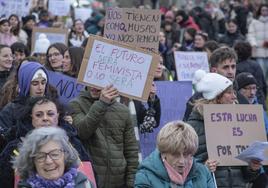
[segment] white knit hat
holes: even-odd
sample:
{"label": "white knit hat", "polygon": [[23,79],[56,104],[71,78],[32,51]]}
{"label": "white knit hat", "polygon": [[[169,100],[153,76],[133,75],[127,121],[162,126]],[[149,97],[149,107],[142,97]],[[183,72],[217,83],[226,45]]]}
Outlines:
{"label": "white knit hat", "polygon": [[40,34],[39,34],[38,38],[35,42],[35,48],[33,52],[34,53],[39,53],[46,54],[47,50],[50,45],[50,41],[47,38],[46,34],[42,33]]}
{"label": "white knit hat", "polygon": [[201,70],[197,70],[194,75],[193,82],[197,91],[202,93],[203,97],[208,100],[211,100],[215,98],[220,94],[226,89],[230,86],[232,85],[232,81],[225,77],[219,74],[215,73],[206,73],[205,71]]}

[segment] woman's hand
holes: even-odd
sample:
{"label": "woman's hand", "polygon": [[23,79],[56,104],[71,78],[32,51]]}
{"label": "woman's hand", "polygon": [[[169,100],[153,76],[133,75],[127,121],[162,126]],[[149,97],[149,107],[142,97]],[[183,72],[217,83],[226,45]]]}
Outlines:
{"label": "woman's hand", "polygon": [[217,160],[212,160],[208,159],[205,163],[205,164],[211,172],[215,172],[217,167],[219,163],[220,162],[215,161]]}
{"label": "woman's hand", "polygon": [[249,163],[249,165],[250,169],[254,171],[258,171],[261,167],[262,166],[261,161],[252,159]]}
{"label": "woman's hand", "polygon": [[73,123],[73,119],[71,115],[65,115],[63,119],[65,120],[63,121],[65,121],[72,125]]}

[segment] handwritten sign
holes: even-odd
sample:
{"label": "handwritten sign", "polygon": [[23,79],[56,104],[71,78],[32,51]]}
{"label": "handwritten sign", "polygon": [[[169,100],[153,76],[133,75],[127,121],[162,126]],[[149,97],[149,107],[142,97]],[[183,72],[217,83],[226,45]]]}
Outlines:
{"label": "handwritten sign", "polygon": [[130,9],[128,8],[108,8],[106,11],[105,25],[104,30],[104,36],[110,39],[123,42],[151,50],[157,52],[158,50],[161,15],[159,10]]}
{"label": "handwritten sign", "polygon": [[176,69],[178,80],[183,81],[192,81],[194,74],[196,70],[201,69],[207,72],[209,72],[209,66],[208,62],[207,53],[205,52],[185,52],[178,51],[174,52],[174,54],[175,59]]}
{"label": "handwritten sign", "polygon": [[49,79],[49,83],[57,89],[59,97],[59,100],[61,104],[66,105],[70,102],[69,101],[79,95],[80,91],[85,87],[77,82],[75,78],[68,76],[58,72],[48,71]]}
{"label": "handwritten sign", "polygon": [[74,8],[75,19],[81,19],[84,23],[90,16],[91,18],[91,15],[93,11],[90,7],[84,8],[85,7],[81,7],[77,8]]}
{"label": "handwritten sign", "polygon": [[12,14],[15,14],[20,17],[28,15],[31,7],[31,4],[32,0],[19,0],[21,1],[15,0],[0,0],[0,16],[3,17],[8,17]]}
{"label": "handwritten sign", "polygon": [[51,44],[58,42],[62,43],[67,45],[68,41],[68,31],[67,29],[53,28],[44,28],[34,27],[33,29],[32,42],[31,40],[32,48],[32,52],[36,51],[35,50],[35,46],[36,40],[37,40],[39,35],[42,33],[46,34],[47,37]]}
{"label": "handwritten sign", "polygon": [[100,37],[91,35],[88,39],[88,41],[83,59],[83,61],[79,72],[78,79],[79,82],[88,85],[98,88],[102,88],[110,84],[113,84],[117,88],[121,95],[138,100],[147,101],[157,65],[157,63],[151,63],[153,62],[157,62],[159,56],[152,53],[149,53],[143,50]]}
{"label": "handwritten sign", "polygon": [[159,97],[161,105],[161,113],[160,124],[158,128],[154,129],[155,130],[151,133],[140,134],[139,136],[140,140],[140,147],[143,159],[147,157],[154,150],[156,146],[156,141],[157,135],[161,128],[167,123],[171,121],[177,120],[181,120],[183,118],[184,112],[186,108],[186,104],[189,98],[191,97],[192,93],[192,83],[189,81],[172,81],[174,82],[166,81],[156,81],[157,92],[157,96]]}
{"label": "handwritten sign", "polygon": [[53,14],[53,15],[62,16],[67,16],[69,14],[70,10],[71,1],[69,0],[51,0],[50,2],[49,0],[48,8],[49,12]]}
{"label": "handwritten sign", "polygon": [[238,155],[248,147],[252,143],[255,141],[267,141],[265,128],[264,123],[262,105],[204,105],[204,115],[206,138],[206,142],[208,154],[210,159],[214,159],[220,162],[219,166],[235,166],[248,165],[244,162],[235,158]]}

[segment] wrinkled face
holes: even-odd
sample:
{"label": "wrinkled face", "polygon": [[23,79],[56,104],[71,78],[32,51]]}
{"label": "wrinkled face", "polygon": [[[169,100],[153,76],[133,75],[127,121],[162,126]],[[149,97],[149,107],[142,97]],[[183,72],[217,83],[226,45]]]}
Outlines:
{"label": "wrinkled face", "polygon": [[9,20],[9,23],[11,27],[16,27],[17,26],[19,22],[16,17],[12,16]]}
{"label": "wrinkled face", "polygon": [[194,44],[195,47],[198,48],[203,48],[204,45],[206,41],[205,41],[203,37],[199,35],[195,35]]}
{"label": "wrinkled face", "polygon": [[78,20],[75,22],[74,29],[77,33],[83,33],[84,31],[84,25],[82,21]]}
{"label": "wrinkled face", "polygon": [[233,88],[230,88],[228,89],[223,93],[221,97],[218,101],[219,104],[234,104],[236,99],[236,94]]}
{"label": "wrinkled face", "polygon": [[68,50],[64,53],[63,64],[63,72],[67,72],[71,70],[71,61],[69,51]]}
{"label": "wrinkled face", "polygon": [[37,128],[51,126],[57,126],[58,124],[58,118],[59,116],[56,105],[52,102],[48,101],[50,102],[44,102],[40,104],[35,104],[32,110],[32,114],[31,115],[32,119],[32,123],[33,127]]}
{"label": "wrinkled face", "polygon": [[227,29],[229,33],[235,33],[237,30],[237,25],[235,23],[231,22],[227,24]]}
{"label": "wrinkled face", "polygon": [[219,63],[217,67],[211,67],[211,72],[214,72],[226,77],[232,81],[234,81],[235,77],[236,69],[236,63],[235,59],[228,59],[226,60],[221,63]]}
{"label": "wrinkled face", "polygon": [[193,159],[192,160],[192,155],[190,154],[184,154],[180,153],[182,154],[163,154],[164,159],[168,162],[169,165],[173,167],[176,171],[177,172],[181,174],[183,174],[183,172],[184,172],[186,168]]}
{"label": "wrinkled face", "polygon": [[6,22],[1,25],[0,26],[0,31],[3,33],[9,33],[10,29],[9,23],[7,22]]}
{"label": "wrinkled face", "polygon": [[7,47],[5,47],[1,49],[0,52],[0,71],[6,71],[10,70],[13,64],[13,57],[11,49]]}
{"label": "wrinkled face", "polygon": [[265,17],[268,16],[268,7],[263,6],[261,9],[261,16]]}
{"label": "wrinkled face", "polygon": [[90,87],[89,90],[91,97],[96,99],[100,97],[101,91],[102,90]]}
{"label": "wrinkled face", "polygon": [[15,51],[14,56],[15,56],[15,60],[17,63],[20,62],[26,57],[25,53],[21,52]]}
{"label": "wrinkled face", "polygon": [[256,84],[252,84],[245,86],[246,87],[240,89],[239,91],[249,102],[251,104],[253,103],[256,96],[257,91],[257,87]]}
{"label": "wrinkled face", "polygon": [[157,68],[155,72],[155,76],[153,77],[157,78],[161,78],[163,71],[163,59],[164,58],[160,57]]}
{"label": "wrinkled face", "polygon": [[49,141],[49,142],[42,146],[38,152],[36,154],[34,158],[34,163],[36,168],[37,174],[45,179],[50,180],[55,180],[61,177],[64,173],[65,165],[64,160],[64,156],[65,154],[61,147],[61,145],[57,142],[53,141]]}
{"label": "wrinkled face", "polygon": [[47,81],[45,78],[39,77],[41,78],[37,78],[31,81],[30,90],[30,96],[33,97],[40,97],[44,96],[46,87]]}
{"label": "wrinkled face", "polygon": [[48,52],[48,56],[49,62],[51,66],[54,70],[58,70],[58,71],[62,69],[63,63],[63,56],[60,52],[59,50],[54,47],[51,47]]}

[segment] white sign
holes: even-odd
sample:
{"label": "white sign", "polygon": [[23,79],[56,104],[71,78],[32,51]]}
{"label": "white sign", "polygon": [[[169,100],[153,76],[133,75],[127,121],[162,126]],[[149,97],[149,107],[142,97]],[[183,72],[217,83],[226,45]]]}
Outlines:
{"label": "white sign", "polygon": [[53,15],[62,16],[67,16],[69,14],[70,10],[71,1],[69,0],[50,0],[49,3],[48,8],[49,12],[53,14]]}
{"label": "white sign", "polygon": [[91,8],[76,8],[74,9],[75,15],[75,19],[80,19],[84,22],[90,17],[91,17],[92,12],[93,12]]}
{"label": "white sign", "polygon": [[0,0],[0,16],[3,17],[8,17],[12,14],[15,14],[20,17],[28,15],[30,11],[32,0]]}
{"label": "white sign", "polygon": [[112,83],[120,92],[129,93],[134,96],[138,97],[142,97],[143,91],[146,81],[152,59],[152,56],[132,50],[105,43],[104,42],[95,40],[93,46],[88,65],[85,76],[84,77],[84,81],[98,86],[104,87]]}
{"label": "white sign", "polygon": [[201,69],[207,72],[209,72],[209,67],[207,53],[205,52],[186,52],[176,51],[174,53],[176,68],[177,76],[179,81],[192,81],[195,71]]}

